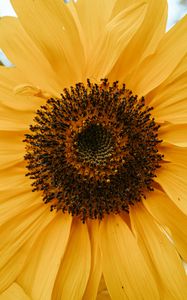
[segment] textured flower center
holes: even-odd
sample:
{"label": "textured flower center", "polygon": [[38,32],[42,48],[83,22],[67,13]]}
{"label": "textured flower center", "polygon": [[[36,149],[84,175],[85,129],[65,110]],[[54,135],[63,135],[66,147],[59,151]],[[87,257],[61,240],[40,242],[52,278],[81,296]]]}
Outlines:
{"label": "textured flower center", "polygon": [[111,156],[114,150],[115,142],[111,132],[101,124],[97,123],[97,124],[92,123],[85,127],[83,127],[81,132],[77,134],[77,136],[75,140],[75,151],[77,152],[77,156],[79,160],[83,163],[87,163],[87,164],[91,165],[93,164],[98,166],[101,165],[106,164],[107,160],[107,158]]}
{"label": "textured flower center", "polygon": [[99,84],[91,84],[89,80],[86,85],[80,83],[69,89],[64,89],[60,99],[49,99],[36,113],[34,124],[30,126],[30,134],[26,134],[25,140],[27,153],[25,157],[29,171],[28,175],[33,181],[33,191],[42,191],[44,203],[51,202],[51,210],[55,209],[78,216],[85,222],[86,218],[92,218],[102,219],[106,213],[119,213],[123,211],[128,211],[130,205],[135,203],[145,196],[145,192],[153,190],[153,179],[162,157],[158,152],[157,146],[160,141],[157,132],[159,127],[151,116],[150,112],[152,108],[146,107],[143,98],[139,99],[123,86],[119,86],[117,81],[111,84],[105,79]]}

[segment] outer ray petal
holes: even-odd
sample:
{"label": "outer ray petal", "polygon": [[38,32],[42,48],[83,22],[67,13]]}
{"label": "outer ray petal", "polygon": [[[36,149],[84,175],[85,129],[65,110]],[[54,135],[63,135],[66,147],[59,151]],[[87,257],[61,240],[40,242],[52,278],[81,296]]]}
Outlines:
{"label": "outer ray petal", "polygon": [[0,295],[0,300],[16,300],[14,299],[21,300],[31,300],[31,298],[27,295],[26,294],[24,290],[23,290],[21,286],[16,283],[13,283],[7,290]]}
{"label": "outer ray petal", "polygon": [[187,168],[183,166],[177,165],[179,164],[169,163],[165,163],[164,165],[163,163],[161,169],[159,169],[157,176],[154,180],[159,183],[166,193],[177,206],[186,214],[187,214],[187,203],[186,199],[187,189],[187,181],[186,183],[187,175]]}
{"label": "outer ray petal", "polygon": [[187,121],[187,99],[186,101],[187,93],[187,73],[181,78],[180,78],[168,86],[164,87],[153,100],[157,101],[155,103],[151,103],[149,104],[154,106],[153,115],[157,122],[161,122],[161,123],[165,121],[173,123],[179,123],[177,124],[186,123]]}
{"label": "outer ray petal", "polygon": [[[32,86],[25,83],[25,82],[25,78],[24,78],[22,73],[15,67],[8,68],[6,67],[0,67],[0,102],[4,109],[8,107],[10,109],[12,109],[20,111],[31,112],[35,112],[38,107],[43,104],[44,100],[43,98],[39,97],[36,90],[35,91],[36,94],[31,93],[32,91]],[[24,86],[26,90],[27,88],[27,93],[20,95],[17,91],[20,86],[20,83],[24,83],[26,84]],[[39,92],[41,93],[39,89],[38,94]],[[50,94],[49,97],[50,99]]]}
{"label": "outer ray petal", "polygon": [[101,257],[99,245],[99,222],[97,221],[89,221],[88,224],[89,233],[90,237],[91,249],[91,267],[89,279],[86,288],[83,298],[83,300],[88,300],[86,299],[92,300],[96,299],[96,297],[101,276],[102,271],[101,266]]}
{"label": "outer ray petal", "polygon": [[50,300],[54,284],[59,267],[65,251],[69,236],[71,224],[71,219],[70,215],[62,215],[60,212],[54,219],[41,233],[35,243],[31,251],[32,254],[29,257],[29,261],[19,277],[18,281],[27,293],[27,294],[31,295],[31,298],[37,300],[41,299]]}
{"label": "outer ray petal", "polygon": [[[1,130],[15,131],[28,130],[29,126],[33,121],[33,117],[34,117],[33,111],[19,111],[16,109],[8,107],[1,105],[0,110],[0,115],[1,117],[0,122],[0,126]],[[21,123],[20,121],[21,119]]]}
{"label": "outer ray petal", "polygon": [[131,81],[129,81],[129,85],[132,90],[140,96],[148,94],[152,90],[161,84],[165,80],[169,77],[178,64],[185,55],[186,53],[186,47],[187,33],[186,29],[187,23],[187,17],[185,17],[177,23],[171,30],[167,32],[161,41],[155,53],[142,62],[136,71],[131,76]]}
{"label": "outer ray petal", "polygon": [[[1,180],[0,183],[0,192],[5,192],[10,191],[16,189],[16,190],[18,193],[30,189],[31,186],[28,177],[27,179],[25,175],[26,171],[25,166],[21,165],[23,164],[18,163],[18,164],[13,167],[15,168],[11,168],[11,167],[1,170],[0,171]],[[8,192],[7,195],[8,197]]]}
{"label": "outer ray petal", "polygon": [[51,221],[55,214],[49,214],[48,207],[41,205],[35,205],[35,207],[31,209],[29,207],[28,211],[24,212],[12,219],[7,222],[0,227],[0,237],[1,241],[0,250],[0,292],[3,292],[9,285],[13,283],[20,273],[23,268],[25,264],[32,246],[37,236],[46,225]]}
{"label": "outer ray petal", "polygon": [[164,154],[164,160],[169,161],[173,163],[176,163],[186,168],[187,164],[187,147],[178,147],[174,145],[165,143],[160,145],[159,150],[161,152]]}
{"label": "outer ray petal", "polygon": [[[11,0],[12,4],[19,17],[24,28],[36,45],[42,52],[58,75],[62,85],[67,87],[74,82],[82,81],[82,69],[84,66],[84,55],[77,27],[72,14],[69,9],[69,5],[65,4],[64,1],[53,0],[45,1],[39,1],[25,0],[23,3],[18,0]],[[46,23],[47,25],[47,31],[46,28]]]}
{"label": "outer ray petal", "polygon": [[22,132],[16,132],[16,134],[11,132],[4,131],[0,131],[0,169],[11,165],[23,160],[23,157],[25,153],[25,146],[23,142],[22,141],[24,137],[24,136]]}
{"label": "outer ray petal", "polygon": [[102,257],[102,264],[104,276],[108,290],[112,299],[155,299],[159,299],[158,291],[151,273],[147,266],[134,237],[127,225],[119,216],[106,216],[101,225],[100,238]]}
{"label": "outer ray petal", "polygon": [[157,226],[153,219],[145,209],[142,204],[138,204],[134,206],[136,207],[131,207],[130,212],[131,219],[135,234],[136,234],[139,242],[146,255],[149,255],[161,279],[166,295],[163,295],[163,298],[168,299],[172,299],[185,300],[187,297],[187,281],[184,269],[181,260],[172,244],[161,230]]}
{"label": "outer ray petal", "polygon": [[38,204],[42,203],[41,196],[31,192],[31,188],[27,189],[22,188],[24,189],[21,191],[15,187],[14,189],[10,191],[7,194],[7,190],[2,192],[1,193],[2,198],[0,201],[0,224],[3,224],[11,219],[11,218],[14,219],[17,215],[22,213],[28,209],[32,209]]}
{"label": "outer ray petal", "polygon": [[106,77],[115,63],[121,53],[136,32],[143,20],[145,14],[146,6],[144,2],[139,2],[122,11],[108,23],[102,35],[97,42],[97,47],[95,47],[90,55],[89,61],[87,65],[86,74],[86,78],[93,78],[99,80]]}
{"label": "outer ray petal", "polygon": [[[2,17],[0,23],[0,41],[1,47],[6,54],[14,65],[24,74],[26,83],[27,81],[49,92],[54,93],[61,90],[58,84],[58,80],[51,67],[45,58],[26,33],[22,27],[18,19],[13,17]],[[33,23],[33,21],[29,23]]]}
{"label": "outer ray petal", "polygon": [[168,227],[171,232],[173,238],[178,251],[184,260],[187,261],[187,230],[186,232],[187,224],[187,217],[179,210],[167,196],[166,194],[161,192],[157,190],[156,190],[152,193],[147,195],[147,199],[142,201],[144,202],[143,203],[146,208],[150,213],[159,223]]}
{"label": "outer ray petal", "polygon": [[102,0],[104,1],[96,0],[91,0],[87,1],[83,0],[79,0],[74,5],[77,11],[78,16],[81,24],[82,30],[83,30],[86,43],[86,50],[88,53],[95,48],[96,50],[97,45],[96,41],[98,41],[105,27],[111,16],[112,12],[114,6],[117,1],[115,0]]}
{"label": "outer ray petal", "polygon": [[165,142],[171,143],[182,147],[187,147],[187,134],[186,136],[187,128],[187,124],[179,124],[173,125],[175,124],[166,124],[168,125],[161,126],[161,128],[159,130],[159,137]]}
{"label": "outer ray petal", "polygon": [[[153,54],[160,40],[163,36],[165,32],[167,17],[167,1],[159,0],[160,1],[151,0],[146,1],[147,5],[147,9],[145,17],[141,25],[131,40],[128,45],[123,51],[117,61],[116,64],[111,72],[110,77],[115,81],[117,77],[120,81],[128,83],[128,76],[146,56]],[[137,1],[125,1],[121,0],[116,2],[116,7],[120,11],[125,8],[123,6],[131,5]]]}
{"label": "outer ray petal", "polygon": [[[149,104],[155,106],[162,105],[162,101],[160,96],[160,92],[162,96],[165,95],[164,90],[170,88],[171,85],[175,84],[176,80],[179,84],[181,83],[180,80],[184,78],[182,77],[186,77],[187,69],[187,55],[185,55],[179,62],[178,64],[174,70],[171,74],[163,83],[153,90],[146,96],[146,100],[147,100]],[[167,95],[167,90],[166,93]]]}
{"label": "outer ray petal", "polygon": [[89,276],[90,269],[91,263],[90,246],[90,242],[88,233],[87,226],[80,221],[81,220],[76,220],[72,225],[72,229],[70,239],[61,265],[58,273],[53,291],[52,299],[55,300],[67,299],[70,300],[81,300],[83,296]]}

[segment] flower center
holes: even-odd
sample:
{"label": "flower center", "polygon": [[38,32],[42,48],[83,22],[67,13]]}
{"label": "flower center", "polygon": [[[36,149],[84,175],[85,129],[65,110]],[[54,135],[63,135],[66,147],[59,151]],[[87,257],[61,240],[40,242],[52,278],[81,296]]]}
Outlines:
{"label": "flower center", "polygon": [[101,124],[97,123],[99,124],[90,124],[79,133],[77,135],[75,142],[76,147],[75,147],[79,161],[83,163],[93,164],[99,166],[100,164],[102,165],[106,163],[107,162],[107,158],[111,156],[114,150],[115,141],[113,137],[111,132]]}
{"label": "flower center", "polygon": [[106,214],[128,211],[130,205],[135,203],[145,196],[145,191],[153,191],[153,179],[162,159],[162,155],[158,153],[157,145],[161,142],[158,138],[157,132],[159,127],[151,116],[150,112],[152,108],[146,107],[143,98],[139,99],[123,86],[119,88],[118,81],[111,84],[105,79],[99,84],[93,84],[88,80],[86,85],[80,83],[69,89],[65,89],[60,99],[49,99],[36,113],[34,124],[30,126],[30,132],[25,138],[27,154],[25,156],[29,173],[26,175],[33,179],[33,191],[42,191],[44,203],[51,202],[51,210],[55,209],[80,217],[83,222],[88,218],[102,219]]}

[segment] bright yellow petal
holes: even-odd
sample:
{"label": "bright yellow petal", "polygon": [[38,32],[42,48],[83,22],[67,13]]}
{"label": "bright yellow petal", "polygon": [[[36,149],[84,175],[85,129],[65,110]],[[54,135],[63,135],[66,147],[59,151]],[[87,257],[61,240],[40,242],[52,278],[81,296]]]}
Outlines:
{"label": "bright yellow petal", "polygon": [[164,190],[174,203],[186,214],[187,214],[187,201],[186,197],[187,193],[187,167],[182,166],[172,163],[164,163],[166,164],[162,164],[162,166],[159,170],[156,179],[155,177],[155,181],[159,183]]}
{"label": "bright yellow petal", "polygon": [[[134,36],[129,42],[128,46],[124,49],[114,67],[111,72],[109,77],[115,80],[117,79],[128,84],[128,75],[133,71],[131,70],[136,69],[138,64],[147,56],[152,54],[155,50],[160,40],[165,32],[167,16],[167,1],[159,0],[160,1],[150,0],[146,2],[147,6],[147,10],[143,21],[141,25],[137,31]],[[128,1],[117,1],[116,6],[120,12],[125,7],[123,6],[131,5],[137,1]]]}
{"label": "bright yellow petal", "polygon": [[23,142],[24,137],[23,133],[19,132],[14,133],[5,131],[0,131],[0,169],[11,165],[23,160],[23,159],[25,152],[25,146]]}
{"label": "bright yellow petal", "polygon": [[171,124],[167,124],[169,125],[161,126],[161,128],[159,130],[159,137],[165,142],[166,142],[177,145],[177,146],[186,147],[187,147],[187,124],[175,124],[177,125]]}
{"label": "bright yellow petal", "polygon": [[93,78],[97,80],[107,77],[111,69],[114,65],[119,56],[132,38],[143,21],[146,9],[146,6],[144,2],[139,2],[122,11],[109,22],[105,28],[105,30],[98,40],[97,45],[92,51],[90,55],[89,61],[87,65],[86,74],[86,78]]}
{"label": "bright yellow petal", "polygon": [[146,100],[149,105],[154,107],[153,114],[158,122],[163,122],[165,121],[173,123],[187,123],[187,111],[186,107],[187,89],[187,54],[180,62],[172,73],[167,80],[163,82],[160,86],[152,91],[146,98]]}
{"label": "bright yellow petal", "polygon": [[[149,105],[156,107],[161,105],[161,108],[163,104],[164,106],[165,101],[169,102],[173,103],[172,98],[173,100],[173,97],[176,93],[171,94],[171,87],[175,86],[174,87],[174,89],[182,90],[183,89],[181,88],[185,86],[184,82],[185,83],[183,79],[186,78],[187,70],[187,55],[185,55],[180,61],[174,70],[171,74],[163,83],[153,90],[146,96],[146,100]],[[163,96],[165,100],[164,102],[163,100]],[[168,93],[168,98],[167,96]]]}
{"label": "bright yellow petal", "polygon": [[[22,27],[18,19],[13,17],[2,17],[0,24],[0,43],[2,49],[14,65],[24,74],[26,82],[31,83],[53,94],[61,90],[57,82],[57,77],[53,71],[52,71],[51,67],[45,58],[37,48]],[[33,19],[30,23],[34,23]],[[29,19],[28,15],[26,19]],[[39,32],[39,30],[36,31]]]}
{"label": "bright yellow petal", "polygon": [[170,144],[169,144],[164,143],[159,146],[159,151],[164,154],[164,160],[169,161],[173,163],[176,163],[182,166],[186,167],[187,165],[187,147],[180,147]]}
{"label": "bright yellow petal", "polygon": [[157,190],[154,191],[154,192],[147,195],[147,199],[143,201],[144,205],[153,217],[158,220],[159,223],[168,227],[171,232],[173,238],[178,251],[184,260],[187,261],[187,229],[186,231],[187,225],[187,217],[179,210],[167,196],[166,194],[161,192]]}
{"label": "bright yellow petal", "polygon": [[[1,105],[5,108],[7,107],[15,110],[29,112],[35,112],[38,107],[44,103],[44,98],[38,96],[41,94],[35,92],[35,94],[31,93],[31,88],[32,86],[25,83],[25,79],[22,73],[15,67],[9,67],[11,68],[4,67],[0,67],[0,101]],[[28,93],[23,95],[23,92],[18,94],[18,90],[20,90],[20,83],[24,83],[27,88],[27,91],[30,87],[30,94]]]}
{"label": "bright yellow petal", "polygon": [[84,66],[84,54],[76,24],[67,4],[62,1],[55,0],[45,1],[39,1],[25,0],[23,3],[18,0],[11,0],[12,4],[25,30],[34,42],[38,49],[40,49],[51,65],[56,73],[64,88],[75,82],[82,81],[82,69]]}
{"label": "bright yellow petal", "polygon": [[186,53],[186,49],[187,31],[186,29],[187,25],[187,17],[185,17],[181,20],[167,32],[161,41],[155,53],[142,62],[136,71],[131,76],[131,80],[130,85],[133,89],[134,93],[145,96],[147,94],[152,90],[158,86],[171,75],[171,74]]}
{"label": "bright yellow petal", "polygon": [[91,264],[90,242],[88,233],[87,226],[79,220],[75,220],[75,221],[72,225],[72,229],[69,243],[68,243],[66,251],[61,265],[57,276],[53,292],[52,299],[57,300],[65,299],[72,300],[76,299],[77,300],[81,300],[85,291],[86,286],[89,276]]}
{"label": "bright yellow petal", "polygon": [[[14,131],[28,130],[29,129],[29,125],[32,124],[34,115],[33,116],[33,112],[27,112],[19,111],[9,108],[5,107],[7,108],[1,106],[0,109],[0,113],[1,117],[0,122],[0,126],[1,130]],[[20,121],[21,119],[21,123]]]}
{"label": "bright yellow petal", "polygon": [[48,226],[43,230],[34,244],[27,264],[19,277],[18,281],[24,289],[30,295],[32,299],[38,300],[41,299],[50,300],[54,284],[63,255],[65,251],[69,236],[71,224],[71,219],[70,215],[64,215],[60,212]]}
{"label": "bright yellow petal", "polygon": [[0,300],[31,300],[31,298],[27,295],[26,294],[24,290],[23,290],[21,286],[16,283],[13,283],[7,290],[0,295]]}
{"label": "bright yellow petal", "polygon": [[[106,25],[110,18],[111,17],[113,8],[115,4],[116,0],[91,0],[87,1],[83,0],[79,0],[74,5],[78,15],[82,29],[84,33],[84,37],[86,42],[86,50],[88,55],[91,50],[92,50],[96,49],[98,40],[100,39],[100,37],[104,30]],[[70,8],[71,9],[70,5],[68,5]],[[92,19],[93,21],[90,20]]]}
{"label": "bright yellow petal", "polygon": [[134,232],[137,237],[140,246],[145,253],[145,255],[149,255],[149,256],[155,267],[161,280],[160,292],[164,289],[163,294],[163,299],[172,299],[185,300],[187,297],[187,280],[184,269],[182,265],[182,262],[173,245],[168,239],[164,233],[162,232],[154,221],[153,217],[146,211],[142,204],[136,204],[135,206],[130,208],[130,213],[132,225]]}
{"label": "bright yellow petal", "polygon": [[28,189],[22,188],[22,192],[16,188],[14,188],[14,189],[7,192],[7,190],[1,192],[0,209],[0,224],[2,224],[6,222],[12,218],[13,219],[19,214],[29,209],[33,210],[31,209],[37,204],[43,203],[42,202],[41,196],[36,193],[32,193],[31,188]]}
{"label": "bright yellow petal", "polygon": [[101,223],[100,239],[102,256],[102,262],[103,272],[107,287],[112,299],[150,299],[159,299],[157,288],[151,273],[147,266],[134,237],[132,233],[124,221],[118,216],[112,215],[106,217]]}
{"label": "bright yellow petal", "polygon": [[90,237],[91,249],[91,267],[89,279],[86,288],[86,290],[83,297],[84,300],[88,300],[86,299],[92,300],[96,299],[96,297],[101,276],[102,271],[101,266],[101,257],[99,245],[99,222],[97,221],[92,221],[92,220],[88,222],[88,228]]}
{"label": "bright yellow petal", "polygon": [[[0,185],[0,191],[10,191],[16,188],[18,192],[22,192],[26,189],[30,188],[31,187],[31,183],[27,177],[25,175],[27,171],[26,170],[24,166],[20,163],[19,163],[12,168],[11,167],[1,170],[0,171],[0,178],[1,176]],[[7,195],[8,197],[8,192]]]}
{"label": "bright yellow petal", "polygon": [[0,227],[1,244],[0,245],[0,293],[4,291],[10,284],[14,282],[19,275],[23,268],[28,258],[28,256],[31,250],[31,247],[37,236],[41,231],[53,218],[54,214],[49,214],[48,206],[40,205],[35,205],[35,207],[15,216],[14,219],[11,219]]}
{"label": "bright yellow petal", "polygon": [[[153,105],[154,109],[152,113],[155,118],[157,122],[161,122],[161,123],[165,121],[178,124],[187,123],[187,74],[186,72],[186,76],[184,76],[178,80],[168,86],[164,87],[152,101],[156,100],[155,104],[149,103],[151,104],[149,105]],[[156,103],[157,103],[159,104],[157,106]]]}

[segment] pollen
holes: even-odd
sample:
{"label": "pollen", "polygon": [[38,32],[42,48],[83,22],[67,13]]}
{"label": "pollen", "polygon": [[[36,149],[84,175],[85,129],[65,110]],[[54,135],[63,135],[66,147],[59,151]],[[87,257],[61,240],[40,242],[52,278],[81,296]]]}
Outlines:
{"label": "pollen", "polygon": [[98,85],[87,80],[87,84],[79,83],[69,89],[65,89],[58,99],[49,99],[37,112],[29,133],[25,135],[26,151],[25,159],[27,163],[28,175],[32,180],[33,191],[41,191],[44,203],[51,203],[51,210],[62,211],[81,218],[83,224],[87,218],[102,220],[105,214],[113,213],[117,214],[123,211],[128,212],[130,206],[141,200],[147,191],[152,191],[156,168],[160,168],[160,163],[163,158],[156,147],[162,142],[158,138],[158,132],[159,126],[151,116],[152,107],[145,106],[144,97],[140,99],[118,82],[109,83],[107,79],[103,79]]}

